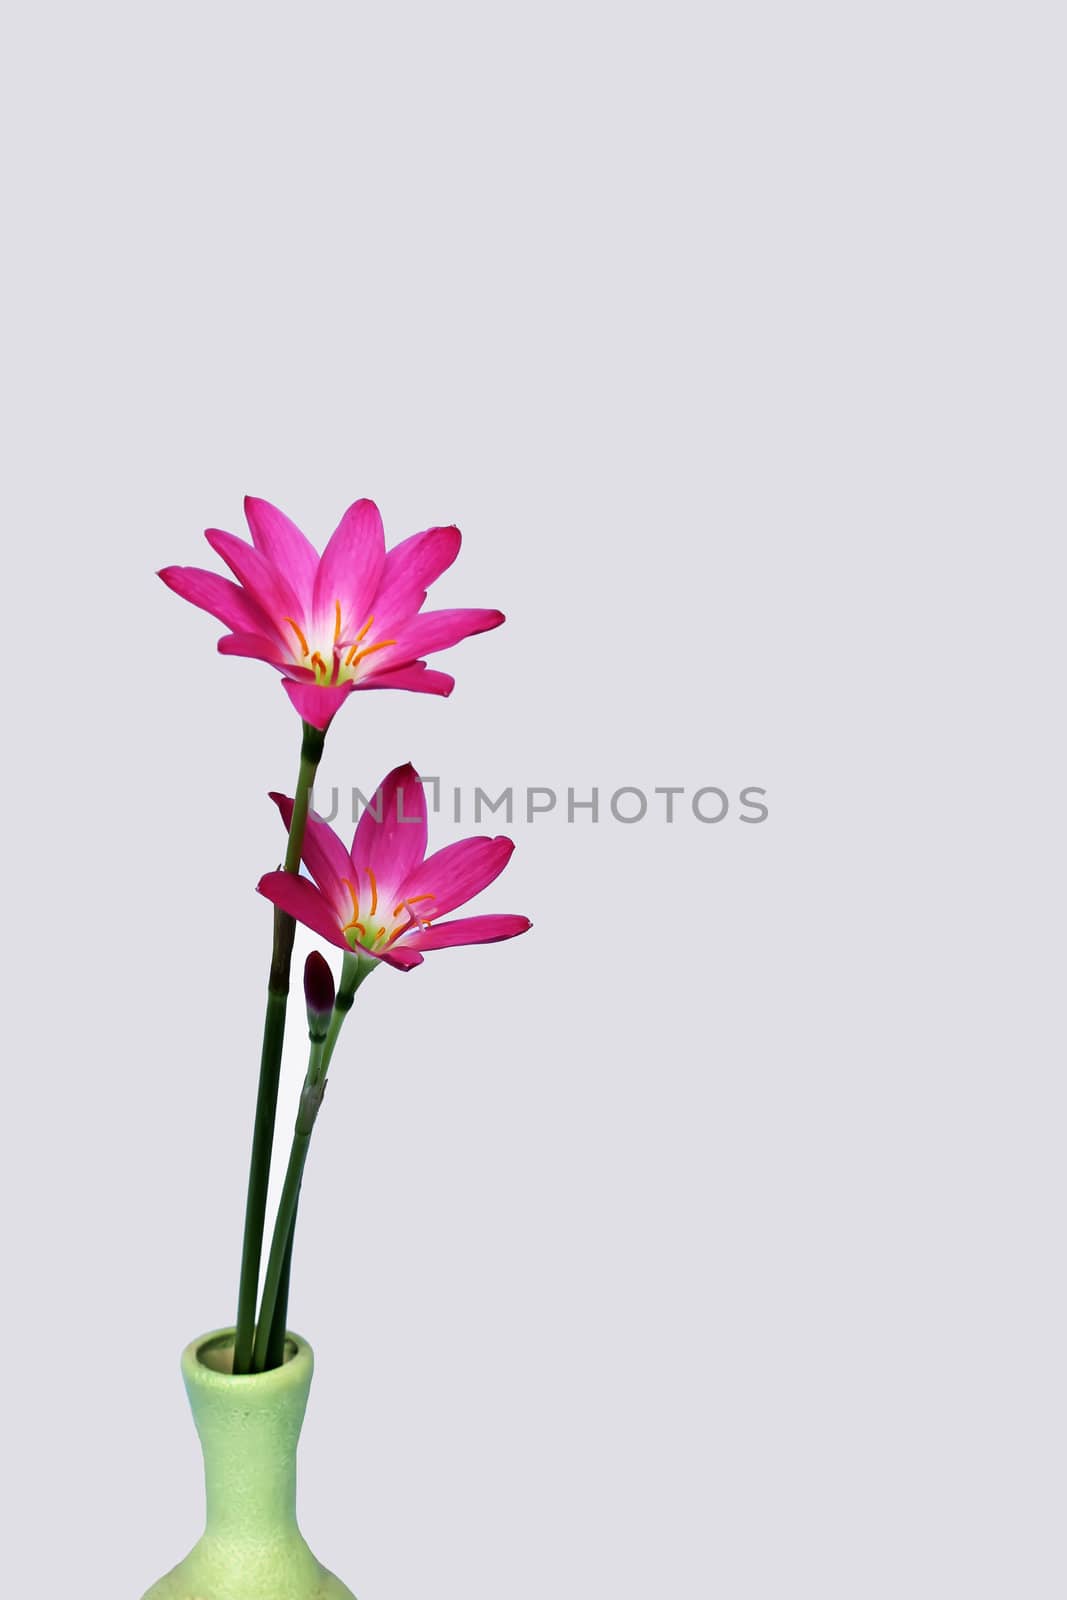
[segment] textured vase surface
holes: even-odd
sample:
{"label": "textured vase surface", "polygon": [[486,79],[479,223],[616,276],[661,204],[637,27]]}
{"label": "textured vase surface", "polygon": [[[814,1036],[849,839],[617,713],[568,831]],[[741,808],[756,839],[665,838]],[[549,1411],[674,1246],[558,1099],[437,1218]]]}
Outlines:
{"label": "textured vase surface", "polygon": [[355,1600],[350,1590],[316,1560],[300,1532],[296,1517],[296,1453],[313,1371],[313,1354],[309,1345],[296,1335],[288,1335],[284,1365],[261,1375],[232,1375],[234,1329],[208,1334],[190,1344],[182,1354],[182,1371],[203,1453],[206,1491],[206,1526],[204,1534],[181,1563],[149,1589],[142,1600]]}

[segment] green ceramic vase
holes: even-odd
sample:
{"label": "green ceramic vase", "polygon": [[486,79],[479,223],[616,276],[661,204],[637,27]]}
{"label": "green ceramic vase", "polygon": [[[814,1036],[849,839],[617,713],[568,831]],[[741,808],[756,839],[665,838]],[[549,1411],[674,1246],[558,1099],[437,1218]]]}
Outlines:
{"label": "green ceramic vase", "polygon": [[314,1368],[311,1347],[297,1335],[288,1335],[284,1365],[261,1375],[232,1375],[234,1329],[209,1334],[193,1342],[182,1352],[182,1371],[203,1453],[207,1501],[205,1533],[182,1562],[148,1590],[142,1600],[355,1600],[350,1590],[316,1560],[299,1530],[296,1518],[296,1452]]}

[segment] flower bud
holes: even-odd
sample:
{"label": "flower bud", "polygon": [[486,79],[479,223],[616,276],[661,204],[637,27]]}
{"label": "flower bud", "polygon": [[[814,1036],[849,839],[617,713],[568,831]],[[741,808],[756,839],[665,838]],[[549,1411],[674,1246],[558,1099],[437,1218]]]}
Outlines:
{"label": "flower bud", "polygon": [[306,959],[304,974],[304,988],[309,1030],[313,1037],[323,1037],[333,1008],[335,993],[334,980],[329,964],[319,952],[313,950]]}

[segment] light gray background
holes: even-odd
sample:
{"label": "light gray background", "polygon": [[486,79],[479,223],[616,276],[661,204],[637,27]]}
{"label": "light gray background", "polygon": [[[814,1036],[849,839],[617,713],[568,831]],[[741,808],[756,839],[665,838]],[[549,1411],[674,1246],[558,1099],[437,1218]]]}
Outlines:
{"label": "light gray background", "polygon": [[[213,564],[201,528],[239,528],[243,492],[274,498],[321,543],[351,498],[376,497],[391,538],[456,519],[467,543],[434,602],[502,606],[508,627],[453,652],[454,699],[358,696],[331,735],[324,778],[368,784],[405,757],[458,784],[766,786],[767,824],[516,822],[516,857],[484,908],[528,911],[536,931],[512,945],[437,955],[413,975],[377,974],[337,1060],[305,1187],[291,1314],[319,1356],[301,1460],[302,1521],[315,1550],[366,1599],[888,1600],[1063,1596],[1062,608],[1064,325],[1062,18],[1054,5],[234,5],[54,5],[11,14],[3,56],[6,787],[5,1361],[6,1587],[17,1594],[137,1596],[197,1535],[202,1486],[176,1360],[185,1340],[232,1317],[270,917],[252,887],[282,848],[266,789],[293,784],[297,724],[270,670],[215,657],[213,623],[167,594],[152,572],[166,562]],[[283,1089],[284,1138],[302,1065],[294,1049]],[[435,821],[435,844],[478,829]]]}

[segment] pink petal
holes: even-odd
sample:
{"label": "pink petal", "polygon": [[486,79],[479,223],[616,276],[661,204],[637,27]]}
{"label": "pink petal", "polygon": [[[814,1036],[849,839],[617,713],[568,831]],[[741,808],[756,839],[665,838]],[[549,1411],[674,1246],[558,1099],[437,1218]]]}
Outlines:
{"label": "pink petal", "polygon": [[505,620],[504,614],[498,610],[466,608],[425,613],[415,616],[398,629],[396,650],[388,652],[391,658],[406,661],[453,645],[465,638],[500,626]]}
{"label": "pink petal", "polygon": [[318,888],[307,879],[282,871],[267,873],[257,885],[258,891],[289,915],[320,936],[347,952],[350,948],[341,930],[341,925]]}
{"label": "pink petal", "polygon": [[428,588],[455,560],[461,546],[461,535],[458,528],[450,526],[432,528],[406,538],[387,553],[373,610],[381,621],[416,613],[424,602]]}
{"label": "pink petal", "polygon": [[422,963],[423,957],[417,950],[405,947],[399,943],[377,953],[377,958],[399,970],[406,971]]}
{"label": "pink petal", "polygon": [[260,634],[246,633],[232,633],[219,639],[217,649],[223,654],[262,660],[284,671],[291,670],[276,637],[269,639]]}
{"label": "pink petal", "polygon": [[[352,868],[347,848],[331,827],[314,813],[310,813],[307,821],[302,851],[303,862],[343,924],[350,914],[351,899],[343,881],[352,877]],[[291,825],[294,800],[272,791],[270,798],[278,807],[287,832]]]}
{"label": "pink petal", "polygon": [[450,695],[455,685],[455,679],[450,674],[428,668],[424,661],[418,661],[396,668],[373,674],[359,680],[355,686],[358,690],[379,689],[398,689],[446,696]]}
{"label": "pink petal", "polygon": [[211,546],[222,558],[279,629],[283,627],[283,619],[290,617],[300,622],[304,615],[302,606],[288,578],[261,553],[233,535],[217,529],[207,529],[204,534]]}
{"label": "pink petal", "polygon": [[334,627],[338,600],[341,607],[340,637],[350,639],[370,613],[385,559],[384,529],[377,506],[370,499],[360,499],[347,509],[323,553],[315,580],[313,610],[317,626]]}
{"label": "pink petal", "polygon": [[283,685],[294,707],[304,720],[323,731],[327,729],[333,717],[356,686],[352,681],[336,685],[327,686],[285,677]]}
{"label": "pink petal", "polygon": [[397,890],[396,901],[431,893],[434,897],[418,907],[424,915],[436,918],[467,902],[487,886],[502,872],[514,850],[513,841],[505,836],[493,837],[471,837],[446,846],[421,862]]}
{"label": "pink petal", "polygon": [[407,947],[423,951],[473,943],[496,942],[514,937],[528,930],[532,925],[527,917],[517,915],[501,914],[464,918],[418,930],[403,937],[402,943]]}
{"label": "pink petal", "polygon": [[195,605],[207,611],[234,631],[252,633],[273,631],[267,615],[248,592],[219,574],[193,567],[171,566],[161,570],[158,575],[170,589]]}
{"label": "pink petal", "polygon": [[310,611],[319,557],[315,548],[302,532],[284,513],[264,499],[246,496],[244,503],[245,513],[255,548],[287,579],[301,603],[305,614]]}
{"label": "pink petal", "polygon": [[407,763],[392,770],[379,786],[371,806],[364,810],[356,829],[351,851],[352,865],[373,870],[383,893],[394,890],[424,857],[427,843],[427,818],[425,793],[414,767]]}

